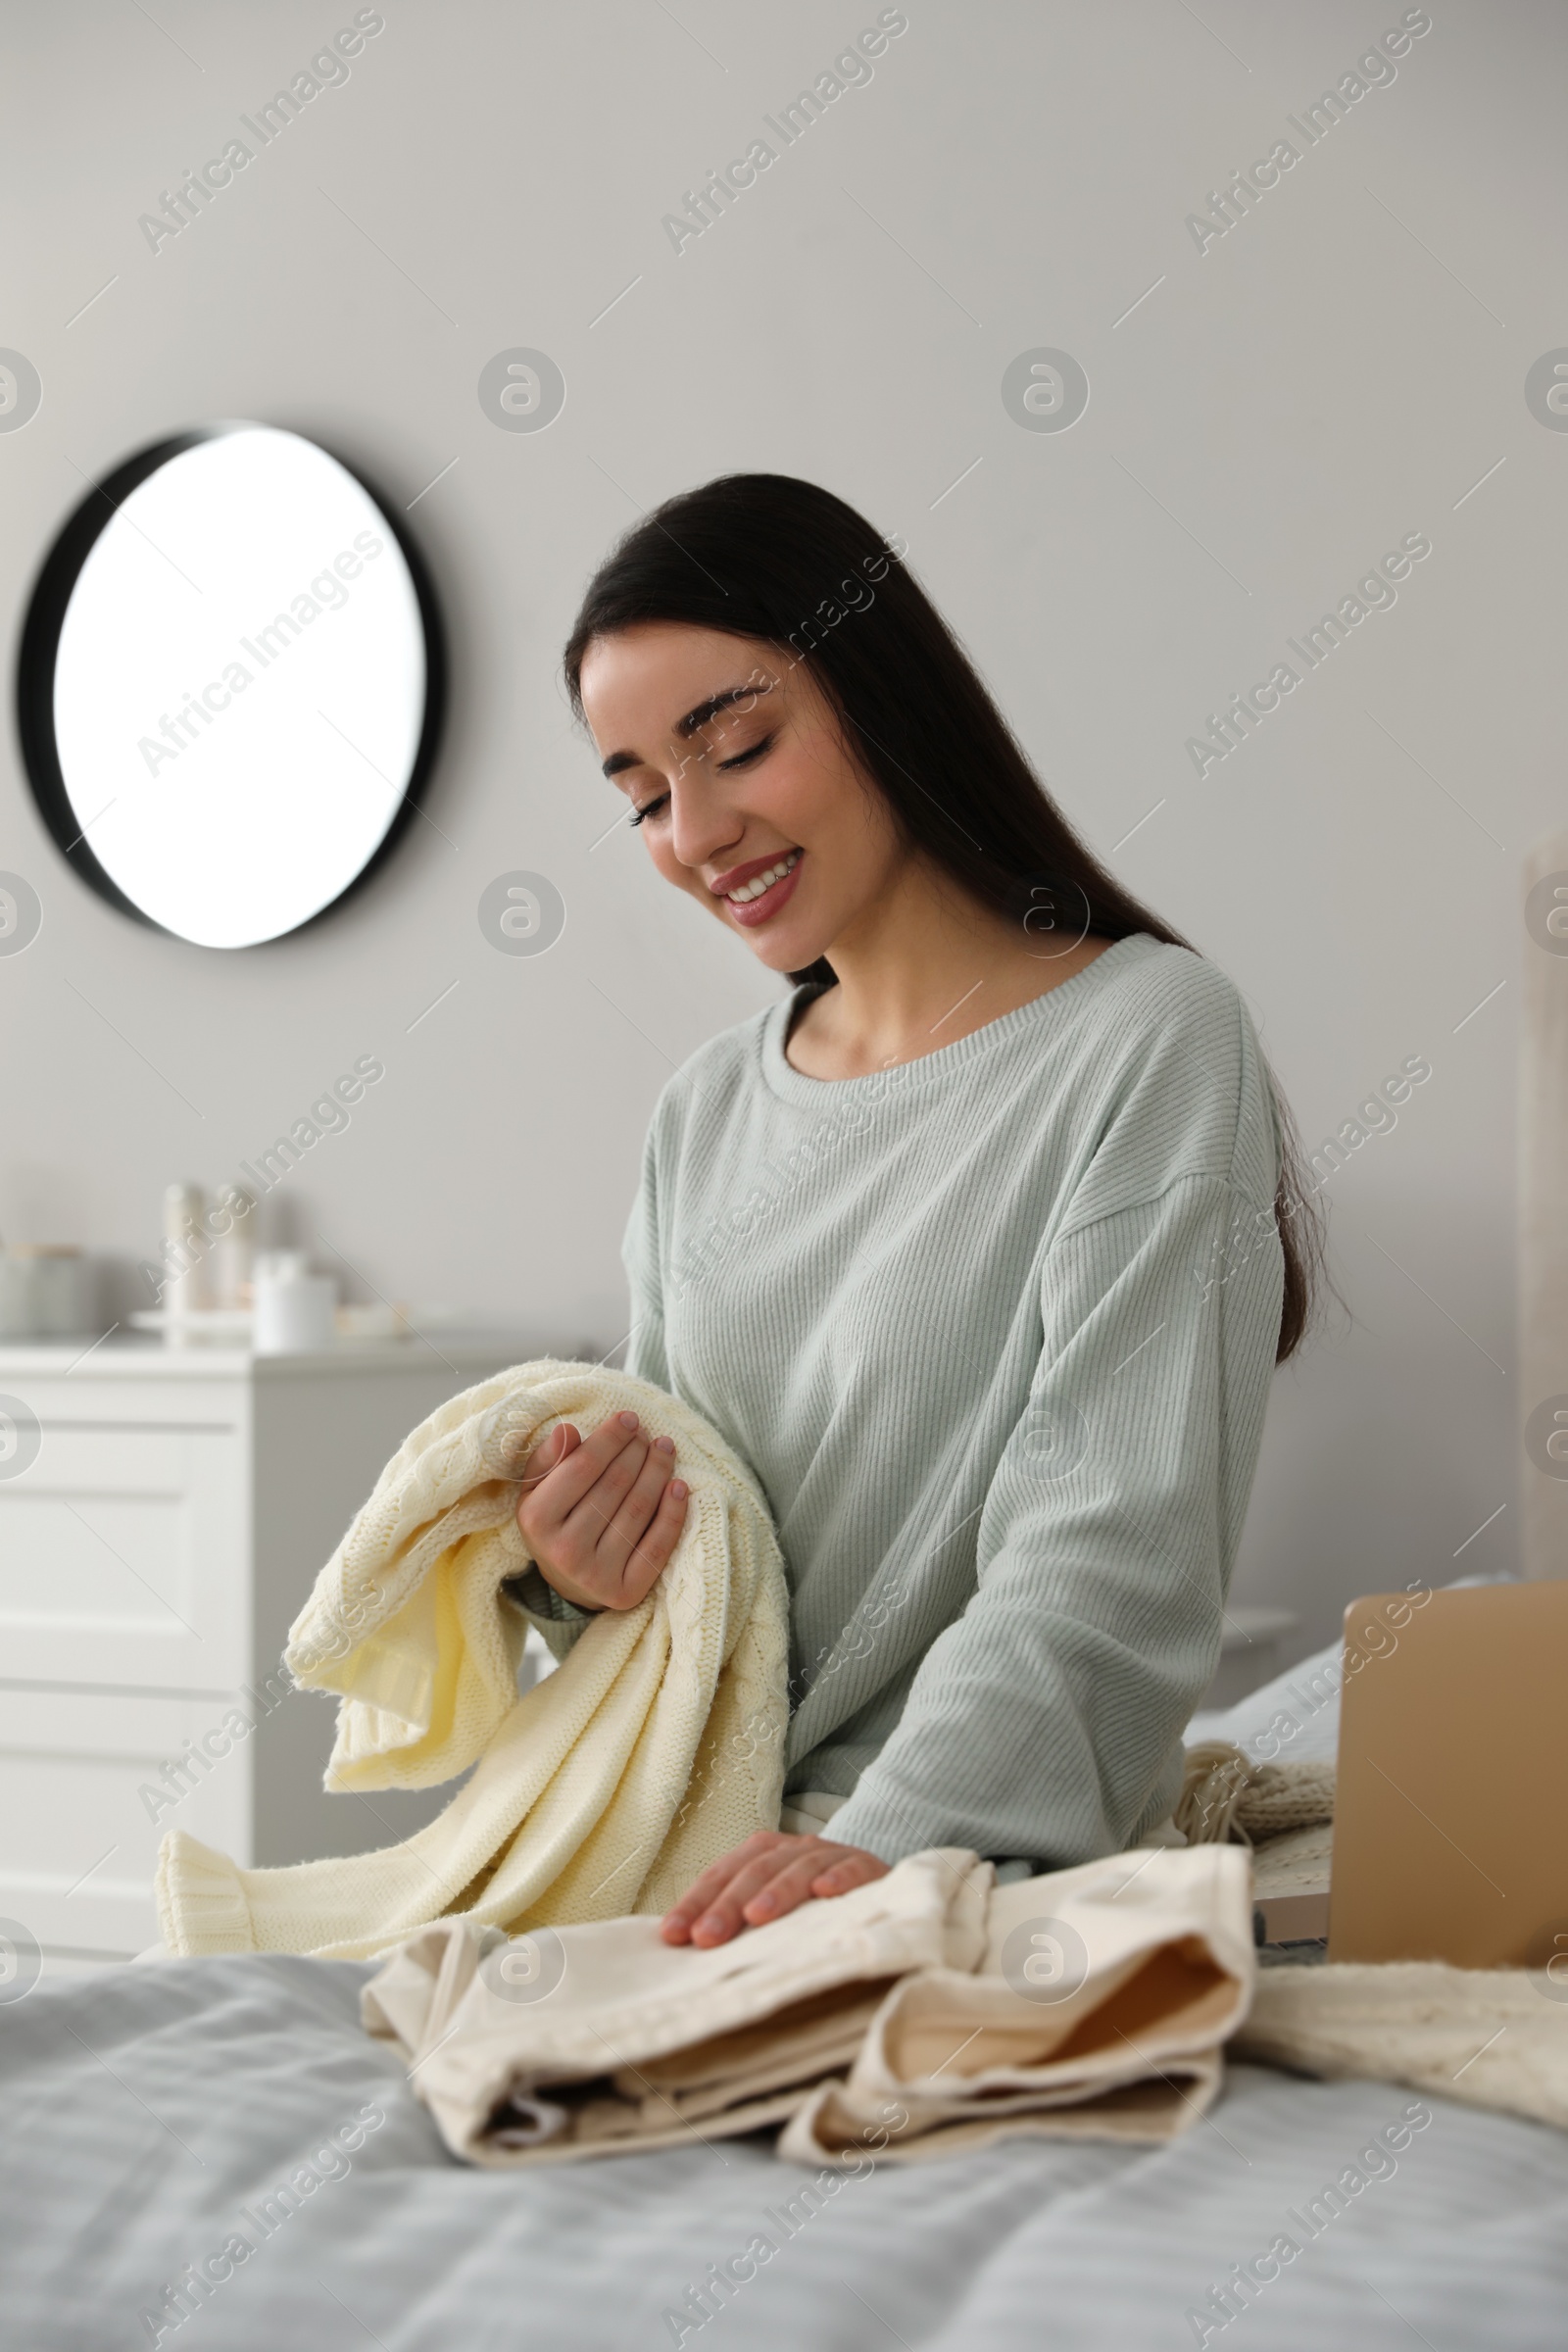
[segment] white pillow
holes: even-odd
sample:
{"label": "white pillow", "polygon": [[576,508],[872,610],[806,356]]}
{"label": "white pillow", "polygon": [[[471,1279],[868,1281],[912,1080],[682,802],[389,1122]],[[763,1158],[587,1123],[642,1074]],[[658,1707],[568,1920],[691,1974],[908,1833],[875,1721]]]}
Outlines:
{"label": "white pillow", "polygon": [[1188,1747],[1204,1740],[1229,1740],[1254,1761],[1303,1761],[1335,1758],[1338,1742],[1342,1642],[1336,1642],[1317,1651],[1228,1709],[1200,1712],[1193,1717],[1183,1738]]}
{"label": "white pillow", "polygon": [[[1193,1717],[1183,1738],[1187,1747],[1211,1739],[1231,1741],[1255,1762],[1333,1760],[1337,1755],[1343,1642],[1336,1640],[1227,1709],[1200,1712]],[[1465,1576],[1438,1589],[1445,1590],[1515,1581],[1505,1575]]]}

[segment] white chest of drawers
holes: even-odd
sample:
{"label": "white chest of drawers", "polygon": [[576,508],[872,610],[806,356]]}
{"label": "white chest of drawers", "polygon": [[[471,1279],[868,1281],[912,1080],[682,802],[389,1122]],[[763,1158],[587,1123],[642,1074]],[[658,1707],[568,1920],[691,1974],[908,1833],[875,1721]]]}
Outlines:
{"label": "white chest of drawers", "polygon": [[53,1957],[87,1960],[130,1956],[158,1938],[152,1883],[161,1835],[175,1825],[248,1865],[270,1865],[370,1849],[405,1837],[450,1802],[454,1789],[328,1796],[320,1786],[335,1720],[335,1701],[292,1689],[279,1662],[287,1631],[322,1566],[401,1439],[442,1400],[506,1366],[548,1350],[531,1341],[491,1334],[479,1340],[336,1348],[326,1355],[255,1357],[243,1350],[104,1342],[83,1357],[79,1346],[0,1344],[0,1909]]}

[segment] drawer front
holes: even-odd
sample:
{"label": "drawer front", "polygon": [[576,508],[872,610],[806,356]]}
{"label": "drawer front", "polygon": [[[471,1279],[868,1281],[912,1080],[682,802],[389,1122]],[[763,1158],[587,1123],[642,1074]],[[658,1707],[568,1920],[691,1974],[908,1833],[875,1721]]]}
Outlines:
{"label": "drawer front", "polygon": [[43,1419],[35,1456],[20,1474],[0,1480],[0,1673],[9,1678],[216,1691],[238,1686],[248,1676],[248,1459],[243,1436],[235,1429],[67,1424]]}
{"label": "drawer front", "polygon": [[179,1371],[172,1354],[156,1356],[156,1369],[140,1366],[134,1375],[104,1376],[98,1368],[103,1359],[88,1348],[75,1372],[43,1372],[0,1363],[0,1392],[14,1397],[43,1424],[229,1428],[243,1427],[248,1413],[248,1387],[243,1377]]}
{"label": "drawer front", "polygon": [[130,1697],[117,1693],[0,1690],[0,1913],[48,1951],[130,1957],[159,1939],[153,1886],[161,1836],[175,1825],[239,1861],[248,1861],[252,1760],[249,1741],[241,1740],[204,1773],[189,1762],[188,1750],[221,1716],[214,1700]]}

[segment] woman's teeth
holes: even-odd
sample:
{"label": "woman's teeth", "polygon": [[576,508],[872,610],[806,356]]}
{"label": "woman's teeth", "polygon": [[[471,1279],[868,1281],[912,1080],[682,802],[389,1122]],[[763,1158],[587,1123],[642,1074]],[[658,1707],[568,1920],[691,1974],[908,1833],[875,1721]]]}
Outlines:
{"label": "woman's teeth", "polygon": [[803,852],[797,849],[792,851],[774,866],[756,876],[748,883],[725,895],[730,903],[745,904],[758,898],[793,869]]}

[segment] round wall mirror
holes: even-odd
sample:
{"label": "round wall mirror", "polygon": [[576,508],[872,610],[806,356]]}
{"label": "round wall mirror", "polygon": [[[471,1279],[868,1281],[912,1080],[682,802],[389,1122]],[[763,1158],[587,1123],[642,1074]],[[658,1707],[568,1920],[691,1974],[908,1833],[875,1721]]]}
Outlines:
{"label": "round wall mirror", "polygon": [[201,946],[233,950],[280,937],[318,915],[371,870],[409,820],[433,758],[443,693],[439,628],[432,593],[414,548],[361,480],[334,457],[302,436],[250,422],[200,427],[142,452],[95,487],[71,518],[43,567],[24,630],[19,672],[19,730],[31,785],[54,839],[82,879],[122,911]]}

